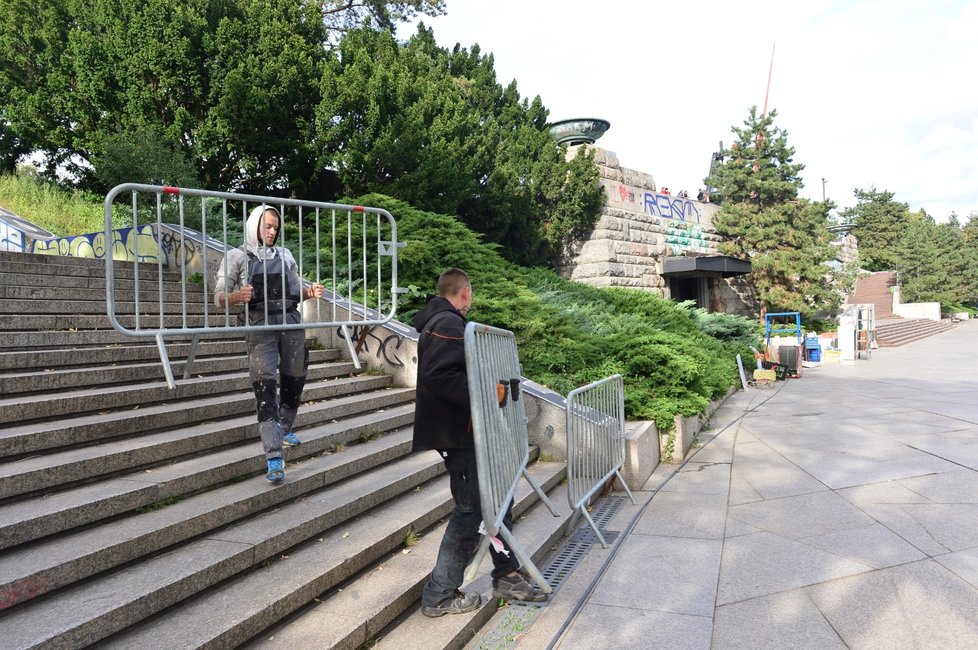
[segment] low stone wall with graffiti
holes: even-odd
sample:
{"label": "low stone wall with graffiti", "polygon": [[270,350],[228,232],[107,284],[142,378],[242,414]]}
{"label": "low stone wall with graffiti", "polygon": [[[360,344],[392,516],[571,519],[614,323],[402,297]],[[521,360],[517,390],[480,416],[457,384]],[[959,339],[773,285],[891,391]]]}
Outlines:
{"label": "low stone wall with graffiti", "polygon": [[561,270],[565,277],[597,286],[616,286],[646,289],[663,295],[662,261],[663,257],[687,254],[716,254],[719,239],[711,223],[718,206],[693,200],[659,193],[651,175],[621,167],[615,154],[597,147],[592,147],[602,177],[601,181],[607,196],[607,203],[589,239],[571,249],[568,262]]}
{"label": "low stone wall with graffiti", "polygon": [[[150,224],[113,230],[110,237],[101,232],[59,237],[6,210],[0,209],[0,250],[69,257],[105,259],[111,256],[112,260],[148,263],[160,263],[165,271],[179,271],[182,264],[188,274],[204,273],[205,263],[203,236],[198,232],[184,227],[182,236],[179,227],[168,224]],[[213,266],[218,256],[213,253],[209,256]]]}

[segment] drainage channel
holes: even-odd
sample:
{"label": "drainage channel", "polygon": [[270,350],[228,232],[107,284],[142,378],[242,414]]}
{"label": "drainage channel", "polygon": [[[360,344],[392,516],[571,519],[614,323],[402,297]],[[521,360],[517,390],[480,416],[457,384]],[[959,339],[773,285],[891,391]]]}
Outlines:
{"label": "drainage channel", "polygon": [[[481,650],[499,650],[516,648],[518,640],[540,616],[548,601],[540,603],[510,603],[493,627],[484,633],[479,643],[467,646]],[[583,518],[574,532],[540,571],[553,589],[552,597],[594,545],[600,545],[599,540]],[[589,513],[607,542],[611,544],[619,535],[621,531],[609,531],[605,528],[627,500],[625,496],[608,495],[600,499]]]}

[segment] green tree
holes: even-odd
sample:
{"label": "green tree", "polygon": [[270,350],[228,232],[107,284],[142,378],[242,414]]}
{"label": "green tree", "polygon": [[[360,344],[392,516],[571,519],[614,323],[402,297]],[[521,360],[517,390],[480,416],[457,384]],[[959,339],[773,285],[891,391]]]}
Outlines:
{"label": "green tree", "polygon": [[451,51],[436,46],[432,32],[422,26],[406,44],[398,44],[390,34],[368,30],[351,31],[341,42],[338,56],[327,63],[317,117],[321,166],[334,168],[348,193],[382,192],[410,202],[421,209],[459,215],[465,223],[499,245],[510,260],[535,264],[558,257],[570,240],[591,228],[604,200],[593,158],[587,154],[568,161],[564,150],[555,143],[547,128],[547,111],[538,97],[531,103],[521,99],[514,83],[504,88],[496,82],[492,56],[482,57],[477,45],[470,52],[458,46]]}
{"label": "green tree", "polygon": [[908,205],[894,200],[894,193],[886,190],[877,191],[874,186],[867,190],[857,188],[853,191],[858,203],[843,212],[843,218],[853,225],[852,232],[857,238],[858,242],[860,262],[863,268],[870,271],[880,271],[895,270],[899,263],[895,247],[898,241],[902,238],[907,227],[911,220],[911,213]]}
{"label": "green tree", "polygon": [[721,208],[714,217],[714,225],[724,240],[719,247],[721,252],[752,261],[752,271],[749,277],[757,292],[763,311],[796,311],[813,318],[818,312],[833,311],[841,301],[838,274],[826,264],[835,257],[829,230],[831,202],[814,202],[797,197],[803,186],[800,176],[804,166],[793,162],[794,148],[788,145],[786,132],[773,125],[776,111],[760,117],[753,106],[742,128],[732,127],[736,140],[705,182],[718,190]]}
{"label": "green tree", "polygon": [[436,16],[445,14],[445,0],[409,0],[398,2],[387,2],[380,0],[326,0],[321,6],[325,22],[329,28],[342,33],[365,23],[377,29],[393,32],[398,23],[408,21],[419,15]]}
{"label": "green tree", "polygon": [[0,91],[5,99],[0,114],[0,164],[9,168],[16,156],[32,150],[43,154],[50,177],[58,167],[73,173],[82,184],[98,187],[98,178],[92,171],[94,159],[109,160],[121,134],[130,139],[160,138],[165,148],[180,149],[197,169],[197,175],[206,186],[245,190],[311,193],[323,176],[316,167],[313,121],[327,42],[348,24],[365,20],[385,30],[418,14],[443,14],[444,0],[322,2],[284,0],[44,0],[6,0],[0,4]]}

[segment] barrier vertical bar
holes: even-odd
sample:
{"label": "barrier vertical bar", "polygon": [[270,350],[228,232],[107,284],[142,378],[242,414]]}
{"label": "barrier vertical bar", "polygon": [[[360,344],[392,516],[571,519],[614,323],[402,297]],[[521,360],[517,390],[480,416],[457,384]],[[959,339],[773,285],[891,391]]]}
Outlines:
{"label": "barrier vertical bar", "polygon": [[620,473],[625,454],[624,431],[624,398],[623,381],[621,375],[614,375],[574,390],[569,393],[566,400],[566,412],[568,467],[568,501],[574,513],[567,530],[572,530],[581,516],[586,519],[603,547],[607,548],[607,542],[587,511],[587,506],[608,480],[617,477],[634,506],[635,499]]}

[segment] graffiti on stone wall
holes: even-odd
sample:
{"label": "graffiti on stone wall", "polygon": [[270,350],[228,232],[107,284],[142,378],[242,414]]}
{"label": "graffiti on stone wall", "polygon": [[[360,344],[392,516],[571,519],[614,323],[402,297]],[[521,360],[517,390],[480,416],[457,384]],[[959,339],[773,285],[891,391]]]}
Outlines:
{"label": "graffiti on stone wall", "polygon": [[4,221],[0,219],[0,251],[8,251],[23,252],[25,247],[24,244],[24,236],[21,231],[9,225]]}
{"label": "graffiti on stone wall", "polygon": [[641,210],[643,214],[664,219],[702,223],[702,214],[700,206],[696,201],[692,200],[654,192],[644,192],[639,201],[634,190],[625,185],[620,183],[608,194],[613,203],[629,205]]}
{"label": "graffiti on stone wall", "polygon": [[55,255],[84,258],[103,259],[111,254],[113,260],[124,261],[154,262],[161,261],[166,265],[168,261],[167,252],[158,242],[152,226],[145,225],[136,227],[124,228],[112,231],[112,241],[107,245],[105,233],[102,232],[42,240],[34,240],[31,244],[30,251],[36,254]]}
{"label": "graffiti on stone wall", "polygon": [[185,229],[185,234],[182,239],[178,231],[164,230],[160,237],[160,244],[166,255],[168,260],[175,264],[182,262],[188,272],[204,272],[203,255],[203,246],[194,237],[203,238],[201,234],[190,229]]}
{"label": "graffiti on stone wall", "polygon": [[679,255],[685,252],[708,253],[709,248],[700,225],[696,224],[689,225],[682,222],[674,222],[669,225],[666,231],[665,240],[671,254]]}
{"label": "graffiti on stone wall", "polygon": [[643,209],[645,213],[664,219],[676,219],[682,221],[701,223],[701,212],[695,201],[688,199],[680,198],[662,194],[646,192],[644,196]]}
{"label": "graffiti on stone wall", "polygon": [[44,239],[54,237],[52,233],[24,219],[4,208],[0,208],[0,250],[9,251],[24,252],[28,249],[30,238],[40,238]]}
{"label": "graffiti on stone wall", "polygon": [[[400,334],[392,333],[382,339],[373,332],[378,326],[353,326],[351,333],[351,340],[356,343],[356,352],[362,351],[369,354],[369,339],[374,339],[377,343],[376,359],[382,359],[389,366],[395,368],[404,367],[404,362],[397,354],[405,340]],[[344,337],[342,328],[336,328],[336,336],[342,340]]]}

